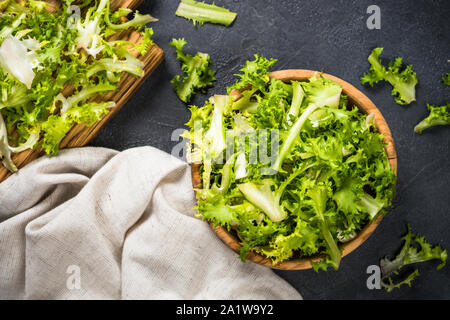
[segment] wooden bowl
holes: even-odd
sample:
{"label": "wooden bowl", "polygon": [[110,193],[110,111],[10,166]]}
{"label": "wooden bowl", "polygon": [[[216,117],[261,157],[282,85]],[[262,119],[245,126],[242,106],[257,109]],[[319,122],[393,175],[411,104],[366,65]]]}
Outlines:
{"label": "wooden bowl", "polygon": [[[385,149],[391,168],[395,169],[395,174],[397,174],[397,157],[393,138],[390,130],[384,118],[381,113],[370,99],[352,85],[334,76],[328,74],[322,73],[323,76],[334,81],[342,86],[342,93],[348,97],[350,105],[357,105],[361,111],[367,114],[375,114],[374,121],[379,132],[385,137],[383,141],[387,143]],[[294,270],[308,269],[312,267],[311,261],[318,261],[322,259],[324,255],[318,255],[306,258],[293,258],[274,265],[270,259],[254,252],[250,251],[246,258],[251,261],[264,266],[277,269]],[[363,243],[373,232],[382,220],[383,215],[381,215],[374,221],[369,223],[360,231],[356,237],[349,241],[338,245],[343,250],[342,257],[347,255]],[[286,81],[294,80],[299,81],[306,81],[318,71],[297,70],[284,70],[272,72],[270,77]],[[220,226],[214,228],[211,222],[210,223],[216,235],[228,246],[233,250],[238,253],[241,246],[237,237]],[[192,182],[194,188],[201,188],[200,164],[191,164]],[[232,96],[240,92],[231,92]]]}

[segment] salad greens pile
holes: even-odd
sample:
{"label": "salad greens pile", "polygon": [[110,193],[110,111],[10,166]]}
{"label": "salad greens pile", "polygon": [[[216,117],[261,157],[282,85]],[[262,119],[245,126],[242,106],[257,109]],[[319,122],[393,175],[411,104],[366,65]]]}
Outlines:
{"label": "salad greens pile", "polygon": [[228,26],[236,19],[237,14],[225,8],[217,6],[213,3],[214,4],[209,4],[193,0],[181,0],[175,14],[178,16],[183,17],[187,19],[192,21],[195,26],[197,24],[202,25],[207,22],[216,24],[220,24]]}
{"label": "salad greens pile", "polygon": [[205,102],[204,107],[190,106],[191,118],[187,125],[191,128],[182,135],[193,145],[188,161],[200,163],[202,186],[196,192],[198,200],[198,216],[235,232],[241,243],[240,256],[244,261],[250,249],[271,259],[274,264],[295,257],[309,257],[323,253],[325,258],[312,264],[315,270],[325,269],[330,266],[337,269],[341,258],[339,243],[350,240],[368,223],[387,211],[394,195],[395,173],[390,167],[384,148],[383,136],[377,132],[374,122],[374,114],[363,115],[356,106],[351,106],[340,85],[318,74],[304,82],[294,81],[287,83],[270,77],[268,71],[276,61],[255,54],[255,60],[247,61],[242,67],[239,81],[227,88],[229,95],[215,95]]}
{"label": "salad greens pile", "polygon": [[183,102],[188,103],[197,90],[204,90],[208,87],[212,86],[213,82],[216,80],[215,75],[215,71],[211,70],[210,65],[210,56],[205,53],[199,52],[194,56],[183,53],[183,47],[188,43],[183,38],[179,39],[172,39],[170,46],[175,47],[178,61],[180,61],[182,70],[186,75],[182,78],[177,74],[171,81],[178,96]]}
{"label": "salad greens pile", "polygon": [[[91,124],[99,120],[114,106],[114,102],[95,102],[90,99],[99,94],[114,91],[124,72],[138,77],[143,76],[142,63],[133,53],[145,55],[152,43],[153,30],[144,26],[149,22],[156,20],[149,15],[142,15],[136,11],[130,20],[124,19],[133,13],[131,9],[122,8],[113,11],[110,7],[110,0],[76,2],[72,0],[63,0],[58,6],[42,1],[3,0],[2,4],[3,12],[0,16],[0,157],[6,168],[13,172],[18,170],[11,159],[11,153],[39,147],[48,154],[58,153],[60,142],[75,123]],[[113,40],[115,35],[131,27],[142,33],[142,41],[138,44],[129,41]],[[72,12],[75,7],[80,12]]]}
{"label": "salad greens pile", "polygon": [[[399,254],[395,258],[391,260],[387,257],[383,258],[380,262],[380,266],[382,274],[382,285],[387,292],[389,292],[405,284],[411,287],[412,282],[419,274],[418,268],[412,272],[403,280],[397,283],[393,282],[392,275],[398,275],[400,270],[405,266],[432,260],[439,260],[442,262],[437,266],[437,270],[441,269],[445,266],[448,256],[446,250],[442,250],[441,246],[432,246],[423,236],[419,236],[411,232],[410,226],[408,223],[408,233],[402,238],[404,244]],[[415,248],[414,244],[416,244],[420,247]]]}
{"label": "salad greens pile", "polygon": [[415,87],[418,82],[416,74],[412,69],[412,65],[409,65],[403,68],[403,59],[399,57],[389,63],[387,69],[382,63],[380,58],[383,48],[374,48],[368,59],[371,66],[369,71],[364,74],[361,78],[361,84],[368,84],[372,86],[380,81],[387,81],[393,86],[392,93],[394,100],[397,104],[405,105],[409,104],[415,100]]}

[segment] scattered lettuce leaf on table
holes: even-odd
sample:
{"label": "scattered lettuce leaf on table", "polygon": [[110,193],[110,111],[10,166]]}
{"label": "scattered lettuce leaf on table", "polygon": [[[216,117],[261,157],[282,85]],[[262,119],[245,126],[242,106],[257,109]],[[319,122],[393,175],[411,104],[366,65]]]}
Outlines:
{"label": "scattered lettuce leaf on table", "polygon": [[227,26],[233,23],[236,18],[237,14],[232,12],[228,9],[218,6],[214,4],[208,4],[203,2],[192,0],[181,0],[175,14],[178,16],[183,17],[187,19],[192,21],[195,26],[197,24],[202,25],[205,23],[221,24]]}
{"label": "scattered lettuce leaf on table", "polygon": [[450,103],[446,103],[448,104],[442,106],[438,106],[427,104],[427,107],[429,111],[429,115],[421,121],[414,127],[414,131],[419,134],[422,134],[423,130],[427,129],[434,126],[450,125]]}
{"label": "scattered lettuce leaf on table", "polygon": [[416,100],[415,95],[415,87],[418,82],[417,75],[412,69],[412,65],[409,65],[403,68],[403,58],[399,57],[392,61],[390,61],[387,68],[383,65],[380,56],[384,48],[374,48],[368,59],[371,66],[369,71],[365,73],[361,78],[361,83],[372,86],[380,81],[386,81],[390,83],[393,88],[392,90],[392,94],[396,103],[402,105],[406,105]]}
{"label": "scattered lettuce leaf on table", "polygon": [[437,270],[441,269],[446,265],[447,257],[447,250],[443,250],[440,246],[433,246],[422,236],[412,233],[409,223],[407,226],[408,230],[407,234],[402,239],[404,243],[402,248],[398,255],[393,259],[387,257],[383,258],[380,262],[382,281],[382,287],[388,292],[390,292],[396,288],[399,288],[403,285],[407,285],[411,287],[412,281],[419,276],[419,272],[417,268],[412,272],[403,280],[396,283],[393,281],[392,276],[397,275],[402,268],[408,265],[434,260],[440,260],[441,263],[437,266]]}

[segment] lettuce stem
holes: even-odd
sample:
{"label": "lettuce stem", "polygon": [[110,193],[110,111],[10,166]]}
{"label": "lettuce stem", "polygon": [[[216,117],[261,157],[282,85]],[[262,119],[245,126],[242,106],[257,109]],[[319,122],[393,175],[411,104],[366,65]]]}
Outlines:
{"label": "lettuce stem", "polygon": [[308,107],[297,120],[289,131],[288,135],[282,146],[281,150],[279,154],[273,167],[274,170],[279,171],[281,170],[281,167],[287,155],[291,153],[291,149],[295,141],[309,116],[319,107],[314,104],[308,105]]}
{"label": "lettuce stem", "polygon": [[193,21],[195,26],[197,22],[202,25],[207,22],[229,26],[235,19],[237,14],[232,12],[227,9],[218,6],[192,0],[182,0],[176,12],[176,15]]}

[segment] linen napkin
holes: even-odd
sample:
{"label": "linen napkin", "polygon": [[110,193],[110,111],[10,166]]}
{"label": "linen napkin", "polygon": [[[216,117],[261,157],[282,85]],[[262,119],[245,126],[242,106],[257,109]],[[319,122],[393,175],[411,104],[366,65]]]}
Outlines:
{"label": "linen napkin", "polygon": [[242,263],[237,256],[216,237],[208,224],[194,216],[195,199],[191,184],[190,168],[188,164],[152,147],[141,147],[119,152],[103,148],[88,147],[63,150],[55,157],[43,157],[29,164],[0,184],[0,299],[229,299],[301,299],[300,294],[270,269],[250,262]]}

